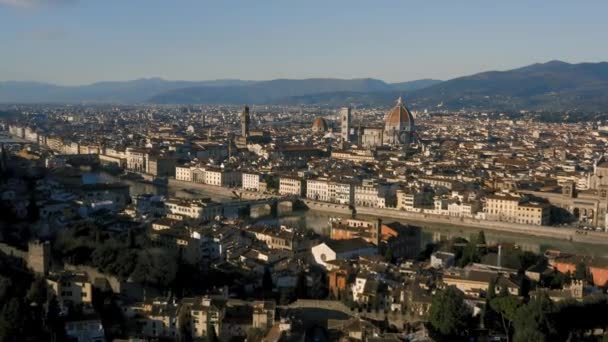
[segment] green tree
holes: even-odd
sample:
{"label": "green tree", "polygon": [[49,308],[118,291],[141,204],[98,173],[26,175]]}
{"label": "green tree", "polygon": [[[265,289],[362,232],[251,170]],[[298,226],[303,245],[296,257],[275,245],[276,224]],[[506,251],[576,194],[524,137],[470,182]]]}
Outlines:
{"label": "green tree", "polygon": [[486,300],[482,318],[483,327],[487,328],[491,328],[497,320],[498,314],[494,311],[490,305],[490,301],[496,297],[496,289],[495,291],[496,278],[492,277],[490,280],[488,285],[488,289],[486,293]]}
{"label": "green tree", "polygon": [[486,295],[487,303],[496,297],[496,290],[495,288],[497,279],[496,277],[492,277],[489,282],[488,287],[488,289]]}
{"label": "green tree", "polygon": [[516,310],[515,316],[513,322],[514,331],[513,341],[518,342],[538,341],[539,342],[549,341],[555,332],[555,328],[551,320],[550,316],[554,309],[554,305],[550,299],[546,294],[542,294],[537,297],[532,299],[528,304],[520,307]]}
{"label": "green tree", "polygon": [[464,293],[453,287],[449,287],[445,289],[437,291],[432,300],[429,319],[432,327],[443,336],[454,338],[466,336],[471,321],[472,313],[470,307],[464,302]]}
{"label": "green tree", "polygon": [[393,251],[391,247],[387,247],[384,253],[384,256],[388,262],[392,262],[393,258]]}
{"label": "green tree", "polygon": [[487,253],[487,244],[485,234],[483,230],[482,230],[480,231],[479,232],[476,241],[478,248],[479,253],[482,255],[488,254]]}
{"label": "green tree", "polygon": [[515,297],[510,295],[501,296],[494,298],[490,301],[490,306],[492,310],[500,315],[501,321],[502,326],[507,337],[507,341],[509,341],[512,335],[513,325],[517,311],[520,306],[519,300]]}
{"label": "green tree", "polygon": [[537,264],[541,259],[542,258],[538,255],[534,253],[529,251],[526,251],[519,254],[518,257],[520,265],[520,269],[525,271],[526,270],[532,266]]}
{"label": "green tree", "polygon": [[272,276],[270,271],[269,268],[265,268],[262,280],[262,287],[264,294],[265,297],[270,295],[272,293],[273,285]]}
{"label": "green tree", "polygon": [[0,341],[19,341],[24,332],[24,327],[23,325],[25,317],[24,307],[20,299],[16,297],[12,297],[4,306],[0,314]]}
{"label": "green tree", "polygon": [[44,278],[37,277],[32,283],[28,291],[26,296],[29,301],[35,303],[40,306],[44,304],[47,300],[47,284]]}
{"label": "green tree", "polygon": [[218,342],[220,341],[217,335],[214,325],[210,324],[208,324],[207,328],[207,332],[206,341],[211,342]]}
{"label": "green tree", "polygon": [[578,280],[586,280],[588,277],[588,270],[587,265],[582,262],[580,262],[576,264],[574,275],[574,278]]}
{"label": "green tree", "polygon": [[264,332],[262,329],[258,328],[249,328],[247,331],[247,341],[260,341],[264,336]]}
{"label": "green tree", "polygon": [[461,268],[471,263],[480,262],[480,257],[477,244],[477,237],[472,236],[467,244],[463,250],[461,260],[460,258],[459,265]]}
{"label": "green tree", "polygon": [[308,290],[306,273],[302,271],[300,272],[299,272],[296,284],[295,295],[297,299],[304,299],[308,298]]}
{"label": "green tree", "polygon": [[153,248],[141,251],[137,259],[138,260],[132,275],[133,279],[137,282],[159,287],[166,287],[174,281],[177,273],[177,257],[168,251],[158,248]]}

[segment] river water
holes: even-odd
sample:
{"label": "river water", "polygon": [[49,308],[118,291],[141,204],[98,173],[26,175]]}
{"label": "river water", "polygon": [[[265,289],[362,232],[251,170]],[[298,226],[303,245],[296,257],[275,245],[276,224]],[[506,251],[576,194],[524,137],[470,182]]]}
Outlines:
{"label": "river water", "polygon": [[[489,230],[484,230],[488,244],[501,243],[510,243],[518,245],[521,249],[536,252],[542,252],[548,249],[558,249],[564,252],[588,255],[599,257],[608,257],[608,246],[591,244],[511,233],[500,232]],[[230,197],[226,195],[204,190],[186,191],[182,188],[167,187],[127,180],[120,179],[104,172],[88,172],[83,175],[83,183],[122,182],[130,185],[131,196],[142,194],[155,194],[173,197],[192,198],[199,198],[208,197],[221,202],[229,201]],[[348,217],[344,215],[309,210],[305,211],[296,211],[276,219],[263,219],[262,222],[270,224],[276,223],[305,229],[311,229],[321,235],[329,235],[329,219],[333,217]],[[446,239],[458,236],[468,238],[472,235],[478,233],[479,229],[443,224],[413,222],[384,218],[384,222],[398,221],[422,227],[423,231],[421,245],[425,245],[430,242]],[[363,219],[376,220],[376,217],[358,215],[357,218]]]}

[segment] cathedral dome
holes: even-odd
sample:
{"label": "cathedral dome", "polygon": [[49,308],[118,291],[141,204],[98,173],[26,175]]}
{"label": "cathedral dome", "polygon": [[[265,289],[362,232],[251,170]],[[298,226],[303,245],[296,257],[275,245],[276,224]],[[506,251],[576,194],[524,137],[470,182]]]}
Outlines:
{"label": "cathedral dome", "polygon": [[401,130],[409,128],[413,128],[414,122],[413,116],[410,112],[404,105],[401,98],[399,98],[396,105],[391,110],[386,117],[385,125],[387,130],[395,128],[397,130]]}
{"label": "cathedral dome", "polygon": [[313,132],[325,132],[328,130],[328,126],[326,121],[324,118],[320,117],[316,117],[313,122],[312,128]]}
{"label": "cathedral dome", "polygon": [[396,105],[390,110],[385,119],[384,135],[383,138],[384,142],[391,145],[407,145],[411,143],[412,139],[412,135],[414,132],[414,120],[413,116],[403,103],[403,102],[400,96]]}

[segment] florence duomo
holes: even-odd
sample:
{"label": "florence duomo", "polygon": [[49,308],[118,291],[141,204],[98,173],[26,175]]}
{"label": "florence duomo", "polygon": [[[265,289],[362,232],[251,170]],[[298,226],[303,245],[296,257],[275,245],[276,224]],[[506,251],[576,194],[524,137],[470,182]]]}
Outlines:
{"label": "florence duomo", "polygon": [[390,109],[384,117],[384,126],[363,126],[360,119],[356,125],[353,121],[353,115],[351,107],[344,107],[339,111],[342,131],[341,136],[344,142],[352,143],[364,148],[378,147],[384,145],[407,148],[411,144],[415,142],[415,130],[414,117],[406,106],[401,97],[399,97],[394,107]]}
{"label": "florence duomo", "polygon": [[168,1],[0,0],[0,342],[68,341],[79,342],[145,341],[240,342],[608,342],[608,67],[606,42],[608,1],[363,1],[341,0],[271,1]]}

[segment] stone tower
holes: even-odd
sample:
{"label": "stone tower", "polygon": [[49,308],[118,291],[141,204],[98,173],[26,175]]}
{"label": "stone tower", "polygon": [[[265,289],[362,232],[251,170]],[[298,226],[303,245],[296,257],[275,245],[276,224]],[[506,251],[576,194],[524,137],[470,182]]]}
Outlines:
{"label": "stone tower", "polygon": [[46,275],[50,271],[51,253],[51,246],[49,242],[34,241],[28,244],[27,264],[36,274],[42,274]]}
{"label": "stone tower", "polygon": [[350,141],[350,137],[351,113],[352,111],[350,107],[343,107],[340,109],[341,127],[341,133],[342,141],[344,142],[348,142]]}
{"label": "stone tower", "polygon": [[249,107],[247,106],[246,105],[241,115],[241,135],[244,139],[245,138],[249,137],[250,119]]}

